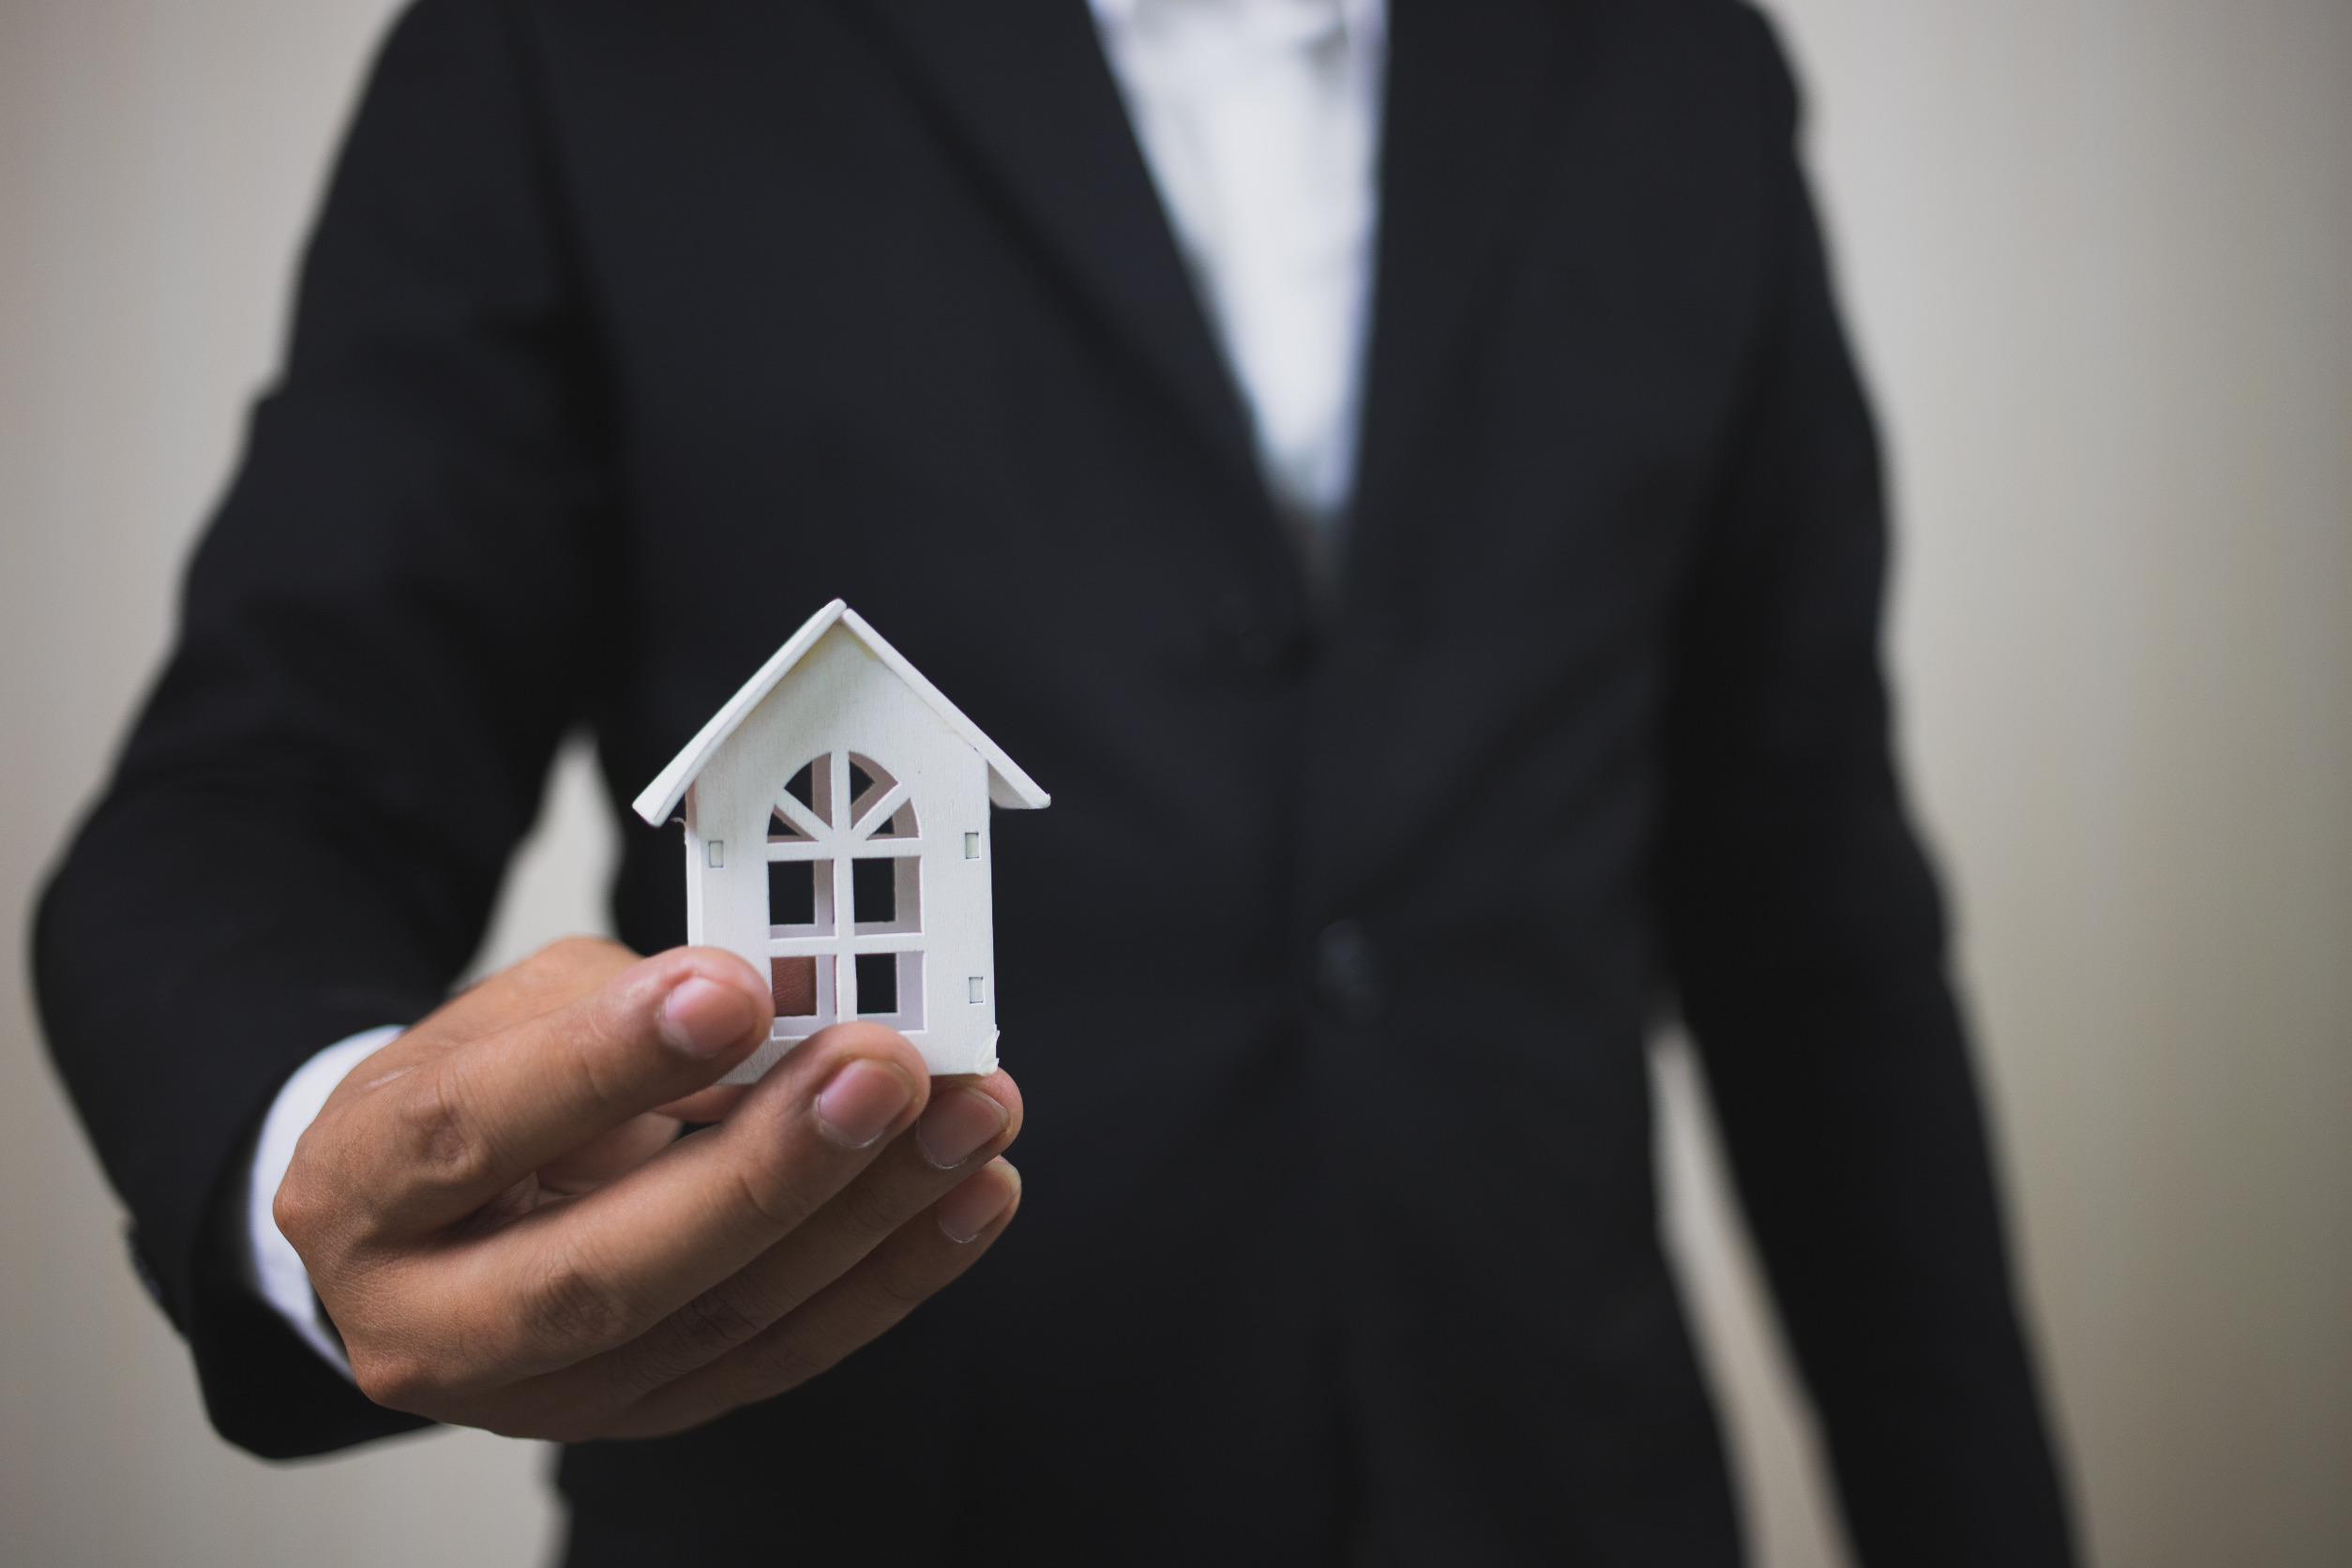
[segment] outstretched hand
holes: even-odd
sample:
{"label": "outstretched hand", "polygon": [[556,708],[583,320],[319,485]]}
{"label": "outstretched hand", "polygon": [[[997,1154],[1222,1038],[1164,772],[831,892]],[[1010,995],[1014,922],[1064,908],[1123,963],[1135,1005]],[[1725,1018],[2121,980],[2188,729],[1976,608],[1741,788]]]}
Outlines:
{"label": "outstretched hand", "polygon": [[[1022,1102],[1008,1076],[931,1080],[917,1051],[897,1032],[861,1021],[822,1031],[746,1091],[709,1088],[766,1038],[773,1001],[753,969],[724,950],[682,947],[641,961],[617,943],[570,938],[462,993],[367,1060],[344,1080],[302,1139],[275,1202],[278,1223],[300,1254],[368,1396],[394,1409],[512,1435],[573,1440],[666,1434],[793,1387],[885,1330],[985,1253],[1018,1207],[1019,1177],[999,1154],[1018,1133]],[[724,1118],[681,1139],[681,1121]]]}

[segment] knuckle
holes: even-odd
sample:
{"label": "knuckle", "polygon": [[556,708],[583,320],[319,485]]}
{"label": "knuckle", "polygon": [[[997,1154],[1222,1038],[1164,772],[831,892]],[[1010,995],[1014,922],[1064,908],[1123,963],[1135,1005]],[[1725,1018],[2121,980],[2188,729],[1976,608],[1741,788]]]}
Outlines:
{"label": "knuckle", "polygon": [[857,1233],[883,1236],[897,1229],[920,1205],[912,1204],[888,1182],[871,1176],[850,1184],[836,1199],[842,1221]]}
{"label": "knuckle", "polygon": [[275,1225],[316,1277],[323,1258],[369,1237],[381,1216],[355,1192],[346,1171],[337,1168],[338,1161],[314,1155],[311,1143],[301,1145],[270,1200],[270,1216]]}
{"label": "knuckle", "polygon": [[369,1399],[383,1407],[428,1415],[438,1403],[442,1389],[432,1358],[382,1348],[347,1345],[347,1351],[354,1382]]}
{"label": "knuckle", "polygon": [[672,1316],[672,1339],[686,1366],[699,1365],[757,1336],[767,1325],[767,1319],[754,1311],[732,1291],[709,1291],[688,1303]]}
{"label": "knuckle", "polygon": [[897,1261],[878,1259],[864,1273],[859,1302],[869,1316],[892,1322],[903,1317],[927,1301],[942,1283],[927,1272]]}
{"label": "knuckle", "polygon": [[609,1113],[633,1113],[642,1108],[643,1095],[633,1079],[635,1076],[629,1069],[636,1064],[632,1054],[611,1049],[617,1042],[610,1033],[593,1033],[581,1042],[584,1048],[576,1058],[582,1081],[595,1105]]}
{"label": "knuckle", "polygon": [[734,1168],[733,1175],[736,1202],[777,1233],[792,1230],[807,1217],[807,1191],[786,1153],[771,1140],[754,1140],[752,1154]]}
{"label": "knuckle", "polygon": [[298,1161],[291,1168],[272,1199],[271,1213],[275,1225],[299,1253],[319,1237],[324,1228],[326,1203],[318,1184]]}
{"label": "knuckle", "polygon": [[526,1345],[561,1353],[606,1348],[626,1337],[631,1325],[628,1308],[610,1284],[573,1254],[565,1253],[548,1263],[521,1294],[513,1322]]}
{"label": "knuckle", "polygon": [[424,1182],[447,1189],[473,1189],[496,1178],[496,1153],[471,1113],[450,1058],[419,1077],[424,1079],[401,1109],[405,1138],[413,1165]]}

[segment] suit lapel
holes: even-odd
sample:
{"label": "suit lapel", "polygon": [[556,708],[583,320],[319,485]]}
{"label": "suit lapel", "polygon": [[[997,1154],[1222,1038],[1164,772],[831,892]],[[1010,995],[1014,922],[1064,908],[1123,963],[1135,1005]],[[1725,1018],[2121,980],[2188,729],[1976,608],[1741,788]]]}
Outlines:
{"label": "suit lapel", "polygon": [[1576,10],[1573,0],[1391,0],[1389,62],[1383,132],[1380,222],[1373,323],[1349,565],[1351,578],[1384,550],[1404,489],[1478,320],[1481,291],[1493,286],[1514,218],[1529,204],[1530,165],[1545,127],[1557,118]]}
{"label": "suit lapel", "polygon": [[981,177],[1043,242],[1050,260],[1143,364],[1225,467],[1258,497],[1263,494],[1245,414],[1199,306],[1083,0],[844,0],[880,23],[881,42],[905,64]]}
{"label": "suit lapel", "polygon": [[[841,0],[852,14],[870,19],[878,42],[903,65],[979,177],[1039,241],[1053,264],[1159,384],[1222,468],[1256,503],[1265,527],[1250,531],[1288,575],[1291,565],[1266,499],[1242,400],[1212,337],[1082,0]],[[1559,110],[1580,0],[1390,0],[1388,79],[1382,136],[1381,204],[1372,335],[1348,572],[1354,579],[1393,541],[1413,467],[1477,324],[1480,294],[1495,279],[1544,129]]]}

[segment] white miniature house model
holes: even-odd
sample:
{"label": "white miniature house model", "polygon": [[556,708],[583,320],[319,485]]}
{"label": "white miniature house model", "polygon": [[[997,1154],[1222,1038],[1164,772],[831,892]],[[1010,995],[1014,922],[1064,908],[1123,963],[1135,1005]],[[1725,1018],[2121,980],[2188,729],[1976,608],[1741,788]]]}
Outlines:
{"label": "white miniature house model", "polygon": [[633,803],[640,817],[658,827],[684,805],[688,942],[729,948],[769,977],[780,1005],[769,1042],[722,1082],[750,1082],[800,1041],[838,1019],[867,1018],[904,1032],[935,1074],[988,1072],[996,1065],[989,807],[1045,808],[1050,797],[861,617],[837,598],[802,626]]}

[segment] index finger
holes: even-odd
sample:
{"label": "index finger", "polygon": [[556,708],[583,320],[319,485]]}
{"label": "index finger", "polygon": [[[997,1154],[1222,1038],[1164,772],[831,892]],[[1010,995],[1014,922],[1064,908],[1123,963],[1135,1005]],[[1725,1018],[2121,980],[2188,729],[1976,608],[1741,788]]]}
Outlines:
{"label": "index finger", "polygon": [[[735,1118],[672,1145],[626,1176],[573,1199],[538,1208],[512,1224],[400,1258],[402,1326],[430,1325],[429,1334],[393,1332],[357,1371],[372,1398],[429,1413],[435,1390],[462,1395],[565,1367],[626,1341],[755,1259],[854,1181],[926,1108],[922,1059],[906,1038],[877,1023],[835,1024],[809,1039],[762,1079]],[[401,1348],[438,1335],[429,1364]]]}
{"label": "index finger", "polygon": [[701,1089],[742,1061],[766,1036],[773,1015],[767,988],[743,960],[720,949],[680,948],[631,965],[574,1003],[513,1024],[357,1087],[351,1099],[333,1103],[303,1140],[330,1139],[329,1184],[344,1214],[361,1218],[372,1240],[417,1236],[464,1218],[554,1157],[644,1111]]}
{"label": "index finger", "polygon": [[460,991],[410,1031],[410,1034],[450,1045],[461,1044],[566,1005],[641,960],[638,954],[616,941],[577,934],[557,940],[520,961]]}

